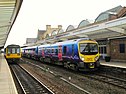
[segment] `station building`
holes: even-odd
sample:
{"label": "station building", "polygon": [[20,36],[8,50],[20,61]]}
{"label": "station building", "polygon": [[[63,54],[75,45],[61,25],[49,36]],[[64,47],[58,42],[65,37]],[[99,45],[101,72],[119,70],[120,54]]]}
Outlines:
{"label": "station building", "polygon": [[[126,61],[126,37],[125,32],[124,34],[116,35],[112,37],[106,38],[105,39],[101,37],[101,38],[95,40],[97,40],[99,44],[100,52],[102,56],[103,60],[107,55],[111,56],[111,59],[114,60],[119,61],[117,60],[121,61],[119,60],[124,61]],[[101,13],[96,19],[94,23],[101,23],[109,21],[120,18],[126,16],[126,7],[118,6],[116,7]],[[117,28],[116,30],[121,31],[122,29]],[[123,26],[123,30],[126,30],[126,26],[125,29]],[[112,32],[114,32],[114,30],[109,30]]]}
{"label": "station building", "polygon": [[[119,19],[125,17],[126,15],[126,7],[118,6],[117,7],[110,9],[104,12],[100,13],[93,23],[91,23],[87,20],[82,20],[77,27],[72,26],[74,25],[69,25],[66,30],[63,30],[61,25],[58,25],[58,28],[52,28],[51,25],[46,25],[46,30],[38,30],[38,34],[37,39],[38,41],[35,43],[38,45],[42,44],[46,42],[47,43],[51,42],[52,43],[57,41],[73,39],[74,38],[80,38],[87,37],[87,36],[92,39],[96,40],[99,44],[99,48],[101,56],[101,59],[105,59],[105,56],[111,56],[111,60],[122,61],[126,61],[126,26],[125,26],[126,24],[123,25],[123,22],[120,22],[125,19],[121,19]],[[116,24],[118,23],[122,24],[120,25]],[[112,28],[109,26],[110,24],[112,27]],[[118,27],[115,26],[118,25]],[[113,24],[114,22],[114,26]]]}

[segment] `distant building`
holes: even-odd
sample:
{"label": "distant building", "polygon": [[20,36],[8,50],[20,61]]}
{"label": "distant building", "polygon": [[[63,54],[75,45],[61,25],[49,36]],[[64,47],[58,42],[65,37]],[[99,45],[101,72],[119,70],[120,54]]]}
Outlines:
{"label": "distant building", "polygon": [[38,35],[37,39],[40,40],[42,40],[49,37],[53,35],[54,33],[54,32],[58,31],[57,32],[62,29],[62,25],[58,25],[58,28],[52,28],[51,25],[46,25],[46,30],[38,30]]}
{"label": "distant building", "polygon": [[45,37],[43,38],[49,38],[47,37],[52,36],[53,31],[57,31],[58,32],[61,28],[62,30],[62,25],[58,25],[58,28],[52,28],[51,25],[46,25],[46,31],[43,36]]}
{"label": "distant building", "polygon": [[37,41],[45,39],[44,38],[44,36],[43,36],[46,31],[47,30],[38,30],[37,39]]}
{"label": "distant building", "polygon": [[27,38],[26,40],[26,44],[35,43],[37,42],[37,38]]}

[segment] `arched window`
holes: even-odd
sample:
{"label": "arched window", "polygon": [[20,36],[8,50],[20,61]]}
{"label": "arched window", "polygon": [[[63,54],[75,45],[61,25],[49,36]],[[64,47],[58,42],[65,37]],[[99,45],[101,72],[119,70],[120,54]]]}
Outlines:
{"label": "arched window", "polygon": [[73,25],[69,25],[66,30],[66,32],[71,30],[75,29]]}
{"label": "arched window", "polygon": [[58,32],[58,34],[61,33],[65,32],[62,30],[64,29],[60,29]]}
{"label": "arched window", "polygon": [[47,33],[45,38],[49,38],[49,33],[48,35]]}
{"label": "arched window", "polygon": [[57,35],[58,31],[56,30],[54,30],[51,35],[52,36]]}
{"label": "arched window", "polygon": [[78,26],[78,28],[79,28],[89,25],[91,23],[87,20],[82,20]]}

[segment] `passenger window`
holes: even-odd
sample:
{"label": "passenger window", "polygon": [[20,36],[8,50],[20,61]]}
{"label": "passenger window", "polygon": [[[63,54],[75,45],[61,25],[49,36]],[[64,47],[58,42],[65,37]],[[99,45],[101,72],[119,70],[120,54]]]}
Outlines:
{"label": "passenger window", "polygon": [[72,45],[72,56],[74,56],[74,45]]}
{"label": "passenger window", "polygon": [[55,49],[55,54],[58,55],[58,49]]}
{"label": "passenger window", "polygon": [[54,53],[54,49],[52,49],[52,53]]}
{"label": "passenger window", "polygon": [[66,55],[67,51],[67,47],[65,46],[64,45],[63,50],[64,55]]}

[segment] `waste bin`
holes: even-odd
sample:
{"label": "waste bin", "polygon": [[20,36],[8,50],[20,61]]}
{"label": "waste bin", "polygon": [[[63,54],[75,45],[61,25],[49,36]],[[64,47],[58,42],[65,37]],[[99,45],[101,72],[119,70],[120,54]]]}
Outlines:
{"label": "waste bin", "polygon": [[110,62],[111,58],[110,56],[105,56],[105,60],[106,62]]}

